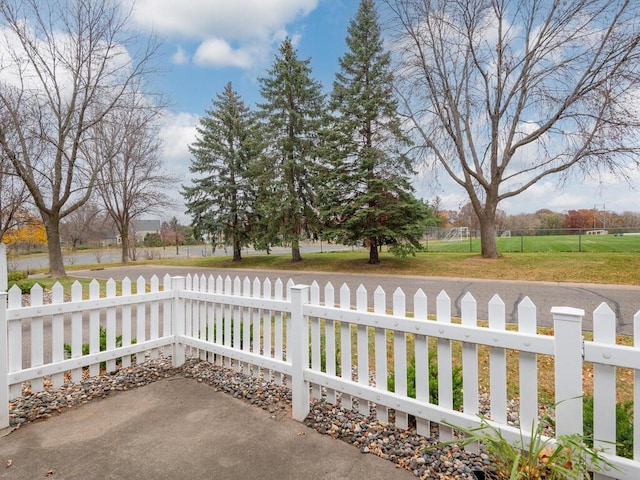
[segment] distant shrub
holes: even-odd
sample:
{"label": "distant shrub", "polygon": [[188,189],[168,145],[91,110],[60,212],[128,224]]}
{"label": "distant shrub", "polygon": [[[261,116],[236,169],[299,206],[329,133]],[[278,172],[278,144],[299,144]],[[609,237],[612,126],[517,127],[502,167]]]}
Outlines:
{"label": "distant shrub", "polygon": [[23,294],[29,294],[33,286],[39,282],[34,281],[36,280],[26,278],[21,280],[11,282],[10,280],[9,283],[9,288],[10,288],[14,285],[18,286]]}
{"label": "distant shrub", "polygon": [[16,270],[8,273],[8,282],[12,282],[14,283],[25,279],[29,276],[28,275],[26,271]]}

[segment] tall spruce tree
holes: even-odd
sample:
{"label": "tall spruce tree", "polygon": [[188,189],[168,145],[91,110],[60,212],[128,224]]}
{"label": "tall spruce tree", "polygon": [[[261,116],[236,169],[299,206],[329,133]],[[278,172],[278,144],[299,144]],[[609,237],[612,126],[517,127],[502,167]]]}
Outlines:
{"label": "tall spruce tree", "polygon": [[264,102],[258,106],[267,145],[263,155],[259,182],[261,195],[258,203],[261,213],[263,235],[272,243],[277,240],[291,246],[292,261],[301,261],[299,242],[303,235],[312,233],[317,223],[317,212],[315,206],[315,192],[313,184],[315,156],[317,152],[318,134],[322,123],[324,100],[320,84],[311,77],[310,60],[299,60],[291,40],[287,38],[283,42],[266,77],[260,79],[261,92]]}
{"label": "tall spruce tree", "polygon": [[191,214],[194,227],[200,234],[207,233],[216,241],[233,247],[233,261],[241,261],[241,247],[248,245],[253,237],[255,189],[252,179],[252,163],[256,161],[260,153],[260,144],[255,114],[248,108],[233,89],[230,82],[212,103],[212,109],[207,111],[197,128],[197,140],[189,147],[193,158],[190,167],[191,173],[200,175],[192,180],[193,186],[183,186],[183,195],[186,199],[187,211]]}
{"label": "tall spruce tree", "polygon": [[408,179],[413,172],[408,158],[401,153],[410,143],[403,131],[393,92],[393,76],[390,64],[390,54],[384,50],[379,23],[373,0],[361,0],[357,14],[350,24],[346,41],[348,50],[340,60],[340,70],[336,75],[329,105],[333,117],[330,128],[325,131],[325,147],[321,215],[325,224],[324,236],[352,243],[363,240],[369,245],[369,264],[379,264],[378,248],[383,242],[393,244],[398,252],[405,254],[415,249],[423,232],[426,209],[423,202],[416,199]]}

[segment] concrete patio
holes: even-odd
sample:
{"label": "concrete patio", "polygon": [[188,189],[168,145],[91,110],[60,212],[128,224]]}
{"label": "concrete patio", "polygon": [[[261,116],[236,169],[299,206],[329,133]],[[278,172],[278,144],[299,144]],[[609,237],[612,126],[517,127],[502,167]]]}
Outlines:
{"label": "concrete patio", "polygon": [[15,480],[31,480],[41,478],[72,480],[125,479],[154,480],[183,478],[193,480],[203,479],[282,480],[292,479],[409,480],[415,476],[376,456],[362,454],[354,447],[320,434],[289,418],[274,419],[266,412],[190,379],[173,377],[130,391],[117,393],[101,400],[93,401],[46,420],[34,422],[0,438],[0,477]]}

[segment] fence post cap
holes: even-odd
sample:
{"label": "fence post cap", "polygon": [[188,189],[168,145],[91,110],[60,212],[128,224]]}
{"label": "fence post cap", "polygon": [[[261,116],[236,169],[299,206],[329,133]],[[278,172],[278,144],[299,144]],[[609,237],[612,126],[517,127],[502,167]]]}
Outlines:
{"label": "fence post cap", "polygon": [[571,307],[552,307],[551,314],[555,316],[570,317],[584,317],[585,313],[584,309],[575,308]]}

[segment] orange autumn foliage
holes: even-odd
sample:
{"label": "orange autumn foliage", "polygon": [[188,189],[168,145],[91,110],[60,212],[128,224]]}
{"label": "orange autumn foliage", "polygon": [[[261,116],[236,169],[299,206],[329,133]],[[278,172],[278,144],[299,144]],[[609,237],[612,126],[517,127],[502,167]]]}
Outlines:
{"label": "orange autumn foliage", "polygon": [[18,226],[8,230],[1,239],[4,244],[16,246],[47,244],[47,240],[46,231],[41,221],[27,213],[22,213],[20,221]]}

